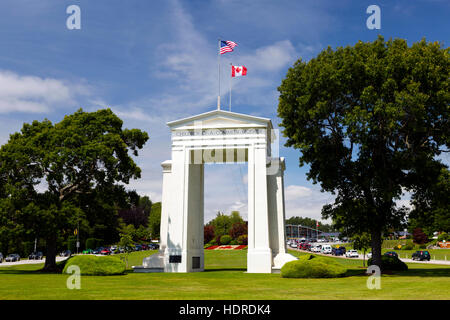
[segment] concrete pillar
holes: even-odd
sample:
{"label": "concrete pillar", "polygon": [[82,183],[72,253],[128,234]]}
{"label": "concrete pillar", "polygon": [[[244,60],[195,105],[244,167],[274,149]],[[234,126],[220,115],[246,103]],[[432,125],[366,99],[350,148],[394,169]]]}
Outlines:
{"label": "concrete pillar", "polygon": [[279,169],[270,171],[274,174],[267,175],[269,212],[269,222],[270,246],[272,250],[273,260],[273,267],[277,269],[281,268],[288,261],[297,260],[294,256],[287,254],[286,245],[285,211],[284,200],[284,173],[285,167],[284,158],[272,158],[271,168],[277,167]]}
{"label": "concrete pillar", "polygon": [[272,253],[270,248],[268,212],[267,184],[266,167],[266,150],[265,146],[249,146],[248,159],[248,215],[248,227],[249,225],[248,236],[247,273],[272,273]]}

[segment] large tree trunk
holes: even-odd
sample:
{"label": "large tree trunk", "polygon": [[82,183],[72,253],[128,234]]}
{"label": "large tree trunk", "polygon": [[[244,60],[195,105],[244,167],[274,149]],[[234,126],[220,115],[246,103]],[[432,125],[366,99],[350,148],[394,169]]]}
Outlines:
{"label": "large tree trunk", "polygon": [[56,259],[57,243],[56,238],[51,238],[53,239],[47,239],[47,250],[44,268],[43,271],[50,272],[57,272],[59,271],[56,264]]}
{"label": "large tree trunk", "polygon": [[381,238],[381,230],[374,228],[376,229],[372,229],[371,233],[371,237],[372,257],[372,265],[376,265],[380,267],[381,270],[381,256],[382,258],[381,251],[381,247],[382,243]]}

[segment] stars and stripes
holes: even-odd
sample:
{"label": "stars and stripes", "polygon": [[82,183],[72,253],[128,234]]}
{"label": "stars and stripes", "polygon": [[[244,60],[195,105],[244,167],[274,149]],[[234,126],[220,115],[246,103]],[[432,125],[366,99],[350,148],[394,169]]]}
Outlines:
{"label": "stars and stripes", "polygon": [[223,54],[227,52],[232,52],[234,47],[238,45],[235,42],[231,41],[220,41],[220,54]]}

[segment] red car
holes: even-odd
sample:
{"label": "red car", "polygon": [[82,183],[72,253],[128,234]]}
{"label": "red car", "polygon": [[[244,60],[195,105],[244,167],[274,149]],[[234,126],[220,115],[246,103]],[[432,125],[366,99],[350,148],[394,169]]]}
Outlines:
{"label": "red car", "polygon": [[101,250],[100,254],[105,255],[110,255],[111,253],[112,252],[108,249],[106,248],[102,250]]}

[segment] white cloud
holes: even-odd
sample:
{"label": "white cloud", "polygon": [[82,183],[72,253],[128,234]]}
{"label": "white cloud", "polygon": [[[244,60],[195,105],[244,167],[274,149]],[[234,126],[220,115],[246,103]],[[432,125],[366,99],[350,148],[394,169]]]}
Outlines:
{"label": "white cloud", "polygon": [[294,216],[308,217],[316,220],[320,220],[329,223],[332,221],[324,220],[322,219],[321,212],[323,205],[334,202],[334,196],[328,193],[323,193],[316,189],[295,185],[290,185],[285,188],[285,213],[287,219]]}
{"label": "white cloud", "polygon": [[89,94],[89,89],[85,86],[81,84],[70,84],[58,79],[47,78],[43,78],[27,75],[20,75],[10,71],[0,70],[0,113],[24,112],[31,113],[42,113],[51,111],[54,108],[63,105],[67,107],[76,104],[76,95],[85,95]]}
{"label": "white cloud", "polygon": [[310,197],[313,193],[311,189],[303,186],[291,185],[285,188],[285,200],[289,201],[291,200],[295,201],[299,198]]}

